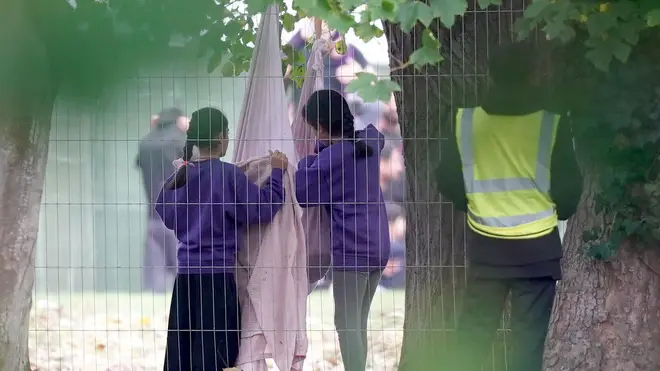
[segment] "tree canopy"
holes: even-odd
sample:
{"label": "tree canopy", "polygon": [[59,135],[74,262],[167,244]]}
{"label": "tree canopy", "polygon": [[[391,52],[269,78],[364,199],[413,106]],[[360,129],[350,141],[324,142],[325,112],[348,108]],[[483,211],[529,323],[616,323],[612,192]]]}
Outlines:
{"label": "tree canopy", "polygon": [[[426,1],[384,0],[359,1],[353,0],[294,0],[290,9],[283,0],[190,0],[186,1],[130,0],[59,0],[32,7],[30,1],[25,2],[50,51],[53,62],[62,81],[95,81],[80,76],[127,73],[124,67],[135,68],[141,63],[167,55],[172,42],[196,43],[200,57],[208,57],[209,70],[226,67],[225,74],[241,73],[247,69],[255,37],[256,27],[253,17],[274,3],[281,6],[283,28],[292,30],[296,20],[310,16],[321,17],[333,29],[345,33],[352,29],[359,38],[368,41],[383,34],[381,23],[385,21],[399,24],[406,33],[416,27],[424,27],[418,50],[411,54],[410,60],[392,64],[397,69],[412,65],[419,69],[442,62],[438,41],[430,25],[438,21],[449,28],[469,9],[467,0],[430,0]],[[644,30],[660,25],[660,3],[653,0],[623,0],[607,2],[588,0],[535,0],[530,3],[516,27],[521,38],[538,28],[550,39],[568,43],[579,38],[587,48],[585,56],[599,69],[607,70],[614,59],[625,63]],[[364,73],[353,83],[353,90],[379,90],[381,94],[365,94],[375,99],[398,89],[394,83],[378,83],[374,76]],[[494,9],[501,4],[501,0],[477,0],[477,9]]]}
{"label": "tree canopy", "polygon": [[[273,3],[280,4],[283,29],[292,30],[297,20],[306,17],[319,17],[342,34],[352,30],[365,41],[382,36],[382,22],[397,23],[404,32],[418,32],[417,48],[406,61],[392,61],[391,68],[396,70],[413,67],[422,75],[426,66],[442,63],[441,44],[435,32],[438,26],[449,28],[467,11],[497,10],[503,0],[430,0],[424,1],[392,0],[294,0],[290,7],[282,0],[86,0],[69,1],[61,0],[35,4],[31,1],[24,2],[33,24],[45,42],[58,86],[67,86],[74,92],[89,93],[113,80],[129,76],[146,63],[175,58],[179,51],[171,47],[175,42],[196,46],[199,58],[207,58],[209,71],[220,69],[227,77],[248,70],[257,26],[253,18]],[[660,133],[655,122],[660,112],[660,96],[656,49],[660,23],[660,0],[621,0],[606,2],[591,0],[531,0],[514,28],[521,39],[540,32],[543,37],[561,46],[555,50],[564,55],[564,80],[569,81],[567,95],[575,100],[568,104],[581,124],[576,126],[579,148],[608,171],[598,171],[599,191],[596,210],[615,217],[585,233],[584,240],[591,255],[605,259],[613,255],[621,241],[631,237],[646,244],[660,241],[660,203],[655,196],[660,193],[657,164]],[[358,93],[367,101],[388,100],[391,93],[401,89],[394,81],[368,73],[360,73],[347,89]],[[289,49],[287,63],[294,64],[292,79],[300,80],[304,71],[304,55]]]}

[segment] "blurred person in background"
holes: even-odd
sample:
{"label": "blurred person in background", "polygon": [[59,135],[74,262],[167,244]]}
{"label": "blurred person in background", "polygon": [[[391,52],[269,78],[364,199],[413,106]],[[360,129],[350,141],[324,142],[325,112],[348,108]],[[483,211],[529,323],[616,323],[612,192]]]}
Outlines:
{"label": "blurred person in background", "polygon": [[346,99],[355,117],[355,126],[357,131],[365,128],[369,125],[373,125],[380,131],[384,133],[388,131],[381,129],[387,126],[384,125],[385,117],[385,113],[388,109],[386,105],[380,101],[372,102],[364,102],[356,93],[345,94]]}
{"label": "blurred person in background", "polygon": [[[351,80],[355,78],[355,74],[364,70],[368,65],[367,61],[362,52],[351,44],[347,44],[346,52],[342,55],[338,54],[335,49],[331,50],[329,54],[324,58],[324,88],[335,90],[345,94],[345,88]],[[314,26],[311,21],[300,26],[288,43],[292,46],[295,51],[303,51],[308,59],[311,48],[310,40],[313,40],[314,34]],[[300,90],[294,84],[290,84],[292,91],[292,106],[295,110],[300,98]],[[330,35],[331,40],[338,41],[340,38],[339,32],[333,31]]]}
{"label": "blurred person in background", "polygon": [[401,136],[401,129],[398,120],[398,116],[396,108],[391,108],[387,106],[386,107],[383,113],[383,116],[378,127],[381,132],[397,136]]}
{"label": "blurred person in background", "polygon": [[391,242],[391,246],[390,257],[381,279],[381,286],[390,289],[401,289],[405,288],[405,274],[406,260],[405,239],[406,227],[405,210],[401,205],[394,203],[389,203],[386,205],[389,227],[389,231]]}
{"label": "blurred person in background", "polygon": [[385,146],[381,152],[380,167],[380,184],[386,201],[390,202],[403,203],[405,196],[405,170],[402,149],[402,140],[398,135],[386,134]]}
{"label": "blurred person in background", "polygon": [[164,183],[175,170],[173,161],[181,157],[186,140],[186,132],[188,128],[188,120],[183,111],[177,108],[168,108],[151,117],[151,130],[140,142],[136,164],[141,172],[145,192],[149,205],[148,210],[147,233],[143,269],[145,289],[161,293],[168,292],[173,284],[176,274],[176,262],[177,240],[173,232],[165,227],[162,221],[155,211],[153,206]]}

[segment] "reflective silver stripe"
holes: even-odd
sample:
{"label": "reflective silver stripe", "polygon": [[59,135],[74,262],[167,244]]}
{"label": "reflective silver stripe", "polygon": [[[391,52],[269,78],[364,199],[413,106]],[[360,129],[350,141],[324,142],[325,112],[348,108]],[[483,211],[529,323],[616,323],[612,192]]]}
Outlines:
{"label": "reflective silver stripe", "polygon": [[539,137],[538,147],[537,162],[535,174],[535,183],[540,192],[549,192],[550,188],[550,168],[553,140],[554,125],[555,115],[546,111],[543,111],[542,120]]}
{"label": "reflective silver stripe", "polygon": [[526,178],[502,178],[500,179],[496,179],[473,181],[471,189],[468,193],[478,193],[501,192],[534,189],[536,186],[533,180]]}
{"label": "reflective silver stripe", "polygon": [[466,193],[486,193],[537,189],[541,192],[549,192],[550,186],[549,171],[552,151],[555,114],[544,111],[542,115],[542,119],[539,136],[537,159],[534,179],[524,178],[505,178],[485,180],[474,180],[474,173],[473,123],[474,108],[463,109],[461,124],[461,136],[460,141],[461,157]]}
{"label": "reflective silver stripe", "polygon": [[490,227],[497,227],[501,228],[508,227],[514,227],[520,225],[529,223],[546,218],[554,216],[554,209],[548,209],[543,211],[535,213],[510,216],[484,217],[480,217],[475,215],[469,211],[470,219],[478,224]]}

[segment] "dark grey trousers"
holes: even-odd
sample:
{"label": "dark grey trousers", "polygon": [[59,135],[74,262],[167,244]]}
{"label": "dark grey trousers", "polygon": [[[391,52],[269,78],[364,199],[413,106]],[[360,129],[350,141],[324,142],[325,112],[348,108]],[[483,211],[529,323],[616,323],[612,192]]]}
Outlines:
{"label": "dark grey trousers", "polygon": [[333,270],[333,292],[335,307],[335,324],[339,339],[340,347],[345,371],[364,371],[366,367],[367,351],[368,347],[367,336],[368,315],[373,297],[378,286],[382,271],[364,272]]}
{"label": "dark grey trousers", "polygon": [[500,326],[506,298],[511,293],[511,335],[507,339],[511,345],[511,353],[507,355],[508,371],[542,371],[543,351],[555,295],[556,280],[551,277],[538,277],[540,278],[496,279],[470,278],[465,292],[463,308],[457,330],[455,347],[450,355],[458,358],[453,363],[452,371],[480,371],[489,354],[496,331]]}
{"label": "dark grey trousers", "polygon": [[147,225],[147,238],[143,265],[144,289],[159,293],[165,293],[170,292],[176,276],[177,268],[177,248],[178,242],[173,232],[165,227],[163,223],[160,219],[150,218]]}

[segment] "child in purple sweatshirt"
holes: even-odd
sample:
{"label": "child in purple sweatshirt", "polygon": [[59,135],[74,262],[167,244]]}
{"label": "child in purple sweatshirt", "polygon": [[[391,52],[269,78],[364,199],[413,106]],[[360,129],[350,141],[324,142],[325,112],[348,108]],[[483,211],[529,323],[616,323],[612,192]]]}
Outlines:
{"label": "child in purple sweatshirt", "polygon": [[345,371],[364,371],[366,366],[367,348],[366,332],[369,309],[383,270],[387,263],[390,251],[390,242],[387,215],[379,182],[380,176],[379,153],[384,144],[384,136],[372,125],[361,131],[354,131],[354,118],[345,99],[339,92],[332,90],[320,90],[313,93],[306,104],[303,114],[308,124],[314,127],[319,143],[317,155],[308,156],[300,161],[295,179],[297,200],[302,207],[323,206],[331,216],[331,232],[333,255],[333,291],[335,306],[335,323],[338,334]]}
{"label": "child in purple sweatshirt", "polygon": [[[228,120],[222,112],[213,108],[202,108],[192,114],[184,152],[184,165],[167,180],[156,202],[155,209],[167,228],[173,230],[178,240],[178,271],[174,286],[170,310],[164,370],[220,370],[233,367],[238,355],[240,323],[240,312],[234,275],[236,254],[241,245],[241,234],[249,224],[268,223],[282,207],[284,196],[282,177],[287,165],[287,158],[277,151],[271,155],[272,175],[262,188],[253,183],[235,165],[219,160],[226,153],[228,141]],[[194,146],[199,149],[199,158],[191,162]]]}

